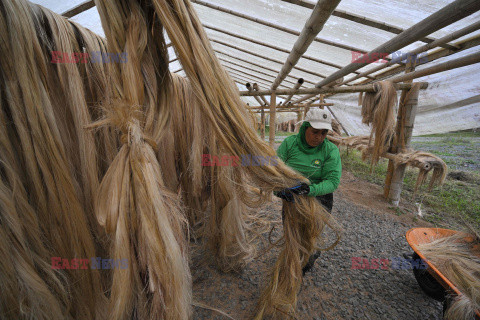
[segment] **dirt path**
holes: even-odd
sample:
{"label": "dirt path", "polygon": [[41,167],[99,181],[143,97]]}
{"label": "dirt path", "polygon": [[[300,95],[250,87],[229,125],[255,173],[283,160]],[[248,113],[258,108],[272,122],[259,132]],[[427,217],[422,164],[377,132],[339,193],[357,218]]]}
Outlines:
{"label": "dirt path", "polygon": [[[391,264],[386,270],[378,269],[352,269],[352,259],[366,258],[370,264],[373,259],[387,259],[391,261],[401,258],[403,253],[411,251],[404,237],[406,231],[413,226],[428,226],[428,222],[417,221],[410,215],[397,216],[380,197],[381,191],[378,186],[359,180],[349,173],[344,172],[339,190],[335,194],[333,214],[342,225],[345,231],[341,243],[333,250],[322,254],[312,271],[305,276],[298,298],[298,310],[297,319],[406,319],[441,319],[442,305],[424,295],[418,286],[411,270],[394,268]],[[266,282],[268,270],[273,266],[279,251],[275,248],[251,262],[241,274],[224,274],[216,270],[213,265],[196,265],[192,267],[194,286],[194,301],[223,310],[235,319],[251,319],[254,314],[255,305]],[[274,239],[281,236],[281,225],[280,220],[281,202],[277,200],[261,209],[262,213],[270,215],[277,225]],[[194,319],[227,319],[226,317],[207,309],[195,307]],[[194,264],[200,259],[198,255],[192,259]],[[262,252],[261,245],[258,252]]]}

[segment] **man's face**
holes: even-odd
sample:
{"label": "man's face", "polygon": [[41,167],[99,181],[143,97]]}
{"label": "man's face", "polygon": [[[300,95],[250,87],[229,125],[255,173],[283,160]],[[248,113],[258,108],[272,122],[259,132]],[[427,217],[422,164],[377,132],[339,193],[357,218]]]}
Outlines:
{"label": "man's face", "polygon": [[329,130],[325,129],[316,129],[312,127],[308,127],[305,132],[305,138],[308,145],[312,147],[315,147],[321,144],[324,140]]}

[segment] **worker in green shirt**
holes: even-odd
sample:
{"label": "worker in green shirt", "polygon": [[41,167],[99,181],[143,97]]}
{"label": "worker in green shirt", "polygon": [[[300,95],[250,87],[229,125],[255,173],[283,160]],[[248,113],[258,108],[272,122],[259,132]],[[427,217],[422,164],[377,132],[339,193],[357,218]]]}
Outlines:
{"label": "worker in green shirt", "polygon": [[[342,169],[340,155],[338,147],[326,138],[328,131],[332,130],[330,113],[321,109],[311,109],[307,114],[298,134],[290,136],[283,141],[277,151],[278,156],[290,167],[309,179],[310,184],[302,183],[294,187],[288,188],[276,193],[277,196],[287,201],[294,201],[294,194],[314,197],[331,213],[333,205],[333,193],[337,188],[340,182],[341,172]],[[303,269],[303,275],[312,268],[314,263],[320,252],[317,252],[311,256],[307,264]]]}

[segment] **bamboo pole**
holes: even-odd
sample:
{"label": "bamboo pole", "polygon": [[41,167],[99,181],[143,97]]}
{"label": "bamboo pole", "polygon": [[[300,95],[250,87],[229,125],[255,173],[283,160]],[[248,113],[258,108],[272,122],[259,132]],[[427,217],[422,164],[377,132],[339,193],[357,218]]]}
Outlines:
{"label": "bamboo pole", "polygon": [[[374,49],[367,54],[372,58],[374,53],[385,53],[389,54],[410,44],[422,38],[427,35],[468,16],[480,9],[480,1],[476,0],[456,0],[401,33],[390,40]],[[343,68],[335,72],[315,85],[318,89],[324,86],[369,64],[368,62],[359,62],[363,58],[359,58]],[[300,102],[312,96],[308,96],[296,101]]]}
{"label": "bamboo pole", "polygon": [[[304,80],[303,78],[299,78],[293,89],[296,90],[297,90],[301,87],[304,82]],[[293,96],[295,94],[293,93],[289,95],[288,95],[287,99],[284,101],[284,105],[287,105]]]}
{"label": "bamboo pole", "polygon": [[[239,76],[242,77],[242,76],[247,78],[251,80],[248,80],[253,82],[251,83],[257,82],[262,84],[263,85],[269,86],[270,84],[265,79],[260,77],[246,72],[241,70],[235,69],[230,66],[225,65],[224,67],[226,68],[229,73],[230,74],[234,74]],[[252,94],[255,95],[255,94],[256,93]]]}
{"label": "bamboo pole", "polygon": [[[322,93],[343,93],[366,92],[375,92],[372,84],[367,84],[367,85],[344,87],[345,86],[339,87],[313,88],[300,89],[296,90],[290,89],[282,89],[276,90],[277,95],[288,95],[292,93],[301,94],[310,94],[313,96]],[[240,91],[240,96],[270,95],[272,92],[272,90],[264,90],[252,93],[246,91]],[[400,84],[398,83],[394,85],[397,90],[408,89],[412,86],[411,85],[405,84]],[[428,86],[428,82],[421,82],[421,89],[426,89]]]}
{"label": "bamboo pole", "polygon": [[[235,46],[229,43],[218,40],[211,38],[210,37],[210,41],[213,42],[229,47],[248,54],[258,57],[262,59],[283,65],[283,62],[279,60],[269,57],[264,56],[249,50]],[[306,69],[299,67],[295,66],[294,69],[322,78],[325,78],[326,76]]]}
{"label": "bamboo pole", "polygon": [[[332,15],[338,17],[348,20],[371,27],[397,34],[399,34],[404,31],[404,29],[388,24],[384,22],[371,19],[351,13],[337,9],[333,11]],[[316,4],[301,0],[282,0],[282,1],[298,5],[306,8],[313,9]],[[418,40],[426,43],[430,43],[436,40],[431,37],[425,37]],[[455,45],[443,44],[442,46],[448,49],[455,49]]]}
{"label": "bamboo pole", "polygon": [[282,82],[306,51],[315,38],[321,30],[335,8],[339,4],[340,0],[319,0],[317,3],[294,45],[292,50],[278,75],[271,87],[272,90],[276,90],[281,82]]}
{"label": "bamboo pole", "polygon": [[[349,83],[361,77],[366,77],[366,76],[393,65],[402,61],[410,57],[415,57],[415,61],[417,55],[439,46],[448,42],[459,38],[470,33],[480,29],[480,21],[461,29],[420,47],[402,55],[402,56],[398,58],[361,73],[349,79],[345,80],[342,84]],[[461,49],[459,45],[456,45],[455,50]],[[425,55],[424,58],[428,58]]]}
{"label": "bamboo pole", "polygon": [[[300,32],[265,20],[257,18],[255,18],[245,14],[231,10],[227,8],[212,4],[202,0],[191,0],[191,2],[201,5],[226,13],[266,26],[294,35],[299,36]],[[360,52],[365,53],[368,52],[362,49],[332,41],[322,38],[316,37],[314,41],[346,50]]]}
{"label": "bamboo pole", "polygon": [[[405,137],[401,132],[405,132],[406,119],[402,115],[407,113],[407,105],[404,103],[408,90],[402,90],[400,101],[401,101],[397,115],[396,130],[396,144],[390,147],[389,151],[395,154],[401,150],[402,150],[402,146],[407,142],[399,140]],[[395,166],[393,160],[389,160],[387,170],[385,181],[384,192],[384,197],[388,199],[390,193],[392,181],[394,177]],[[415,61],[408,61],[407,66],[406,73],[412,73],[415,69]],[[401,177],[403,182],[403,173],[399,171],[395,177],[396,181]],[[412,80],[408,80],[404,83],[412,83]],[[395,182],[398,183],[398,181]]]}
{"label": "bamboo pole", "polygon": [[300,126],[300,122],[304,119],[302,118],[303,114],[303,110],[300,109],[300,110],[296,112],[297,116],[297,118],[295,128],[295,132],[298,133],[299,131]]}
{"label": "bamboo pole", "polygon": [[[418,102],[418,90],[415,95],[410,95],[408,100],[404,101],[405,107],[404,116],[405,114],[404,123],[399,124],[404,126],[405,132],[404,138],[405,140],[405,148],[408,148],[410,144],[413,129],[416,113]],[[391,179],[391,183],[389,192],[388,197],[389,201],[395,206],[398,206],[402,189],[403,180],[405,172],[406,165],[398,165],[394,170],[393,175]]]}
{"label": "bamboo pole", "polygon": [[89,0],[81,3],[78,5],[60,14],[63,16],[67,18],[70,18],[83,12],[95,6],[95,4],[93,0]]}
{"label": "bamboo pole", "polygon": [[[253,88],[251,84],[247,82],[245,85],[247,89],[249,92],[253,92]],[[261,99],[257,96],[254,96],[255,100],[257,100],[257,103],[258,101],[260,105],[263,105],[263,103]]]}
{"label": "bamboo pole", "polygon": [[396,82],[411,80],[425,76],[442,72],[466,66],[480,62],[480,51],[472,54],[452,60],[427,68],[406,74],[390,78],[391,81]]}
{"label": "bamboo pole", "polygon": [[[212,26],[208,24],[202,24],[207,29],[213,30],[233,37],[247,41],[253,43],[285,53],[290,54],[291,50],[289,50],[270,44],[251,38],[241,35],[222,29]],[[304,54],[301,58],[315,62],[333,67],[338,69],[342,69],[342,66],[325,60],[319,59],[309,55]],[[361,72],[356,72],[354,73],[358,74]]]}
{"label": "bamboo pole", "polygon": [[[261,71],[233,62],[227,60],[219,57],[219,60],[225,63],[229,63],[235,66],[242,68],[246,70],[255,72],[260,74],[264,76],[269,76],[267,77],[275,78],[275,76],[262,71]],[[244,71],[243,70],[230,66],[233,70],[242,71]],[[289,80],[287,80],[285,81],[291,84],[295,84],[296,83]]]}
{"label": "bamboo pole", "polygon": [[[480,45],[480,35],[476,35],[457,42],[455,44],[461,47],[456,51],[440,48],[429,53],[423,59],[429,61],[427,62],[432,62],[440,58],[455,54],[474,47]],[[384,71],[372,77],[375,79],[373,80],[366,79],[361,81],[356,85],[358,85],[369,83],[387,78],[391,76],[399,73],[405,70],[405,65],[397,65],[397,66]],[[417,62],[417,66],[425,63],[422,61]]]}
{"label": "bamboo pole", "polygon": [[[262,65],[234,56],[217,49],[215,52],[228,57],[242,62],[247,63],[260,68],[277,73],[280,71],[268,67],[264,65]],[[299,77],[297,77],[289,75],[289,77],[293,78],[296,81],[298,81]],[[315,84],[312,82],[307,80],[304,82],[307,82],[311,84]]]}
{"label": "bamboo pole", "polygon": [[274,147],[275,140],[276,126],[275,128],[276,120],[276,96],[275,92],[273,92],[270,98],[270,115],[269,136],[269,143],[272,148]]}
{"label": "bamboo pole", "polygon": [[[268,104],[269,106],[269,103],[264,96],[260,96],[260,97],[264,103],[266,107]],[[253,86],[253,90],[257,92],[259,91],[259,87],[257,83],[254,83]]]}

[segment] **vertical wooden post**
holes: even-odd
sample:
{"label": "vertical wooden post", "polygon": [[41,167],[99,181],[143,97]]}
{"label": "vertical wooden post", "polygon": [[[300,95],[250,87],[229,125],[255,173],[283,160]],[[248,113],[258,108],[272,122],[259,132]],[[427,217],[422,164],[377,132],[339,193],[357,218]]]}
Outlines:
{"label": "vertical wooden post", "polygon": [[297,114],[297,118],[295,128],[295,132],[298,133],[299,131],[299,129],[301,125],[300,120],[301,122],[303,120],[302,115],[303,115],[303,111],[298,111],[296,112]]}
{"label": "vertical wooden post", "polygon": [[[408,91],[407,89],[403,90],[402,89],[399,107],[397,115],[396,132],[397,139],[396,140],[396,144],[391,146],[389,150],[390,153],[397,153],[401,147],[402,143],[407,144],[407,141],[403,142],[399,140],[401,131],[403,126],[405,128],[406,123],[402,123],[402,113],[406,112],[406,101],[404,101]],[[384,197],[390,199],[390,193],[392,181],[394,174],[394,164],[392,160],[389,160],[387,170],[385,181],[384,193]],[[409,73],[415,71],[415,61],[412,61],[412,59],[409,59],[406,66],[405,73]],[[405,83],[412,83],[412,79],[408,81],[405,81]],[[397,203],[393,205],[398,205],[398,200]],[[401,179],[403,180],[403,173]],[[400,186],[400,193],[401,191],[401,184]],[[397,174],[397,179],[399,177]],[[398,181],[395,182],[398,184]],[[413,122],[412,125],[413,128]]]}
{"label": "vertical wooden post", "polygon": [[[320,97],[320,101],[319,99],[320,103],[321,104],[325,103],[324,102],[324,94],[321,94]],[[325,107],[322,105],[320,107],[320,109],[324,109]]]}
{"label": "vertical wooden post", "polygon": [[260,131],[260,135],[262,140],[266,139],[265,138],[265,113],[264,106],[262,106],[261,111],[261,116]]}
{"label": "vertical wooden post", "polygon": [[269,142],[271,147],[273,147],[275,142],[275,138],[276,128],[275,123],[276,125],[276,94],[274,91],[271,95],[270,100],[270,116],[269,137]]}

